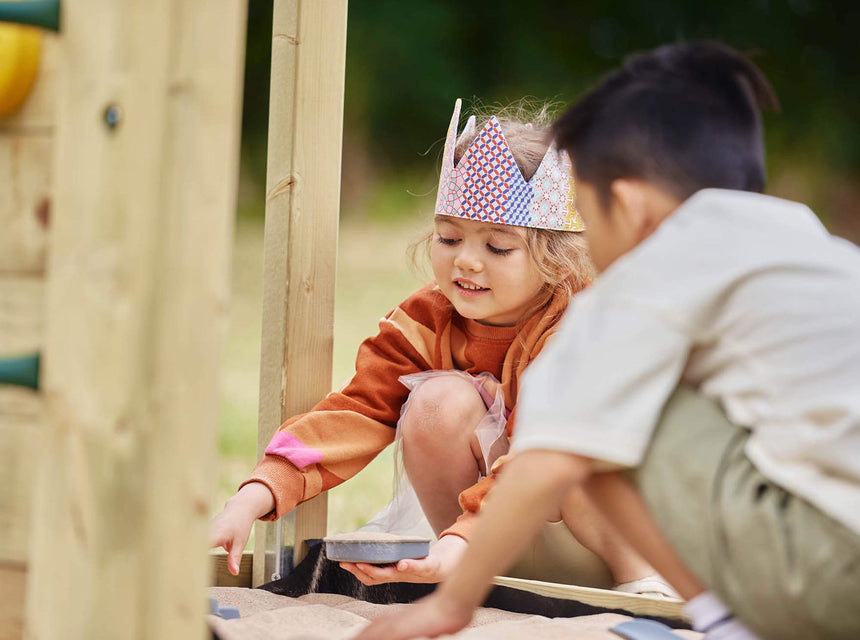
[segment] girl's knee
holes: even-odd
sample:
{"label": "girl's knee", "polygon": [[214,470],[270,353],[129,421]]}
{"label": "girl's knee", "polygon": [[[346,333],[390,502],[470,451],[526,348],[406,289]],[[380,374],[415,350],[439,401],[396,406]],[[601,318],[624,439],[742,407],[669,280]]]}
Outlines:
{"label": "girl's knee", "polygon": [[435,441],[446,440],[452,437],[470,435],[486,411],[483,401],[475,388],[470,381],[459,375],[430,377],[410,393],[407,409],[400,421],[404,440],[431,438]]}

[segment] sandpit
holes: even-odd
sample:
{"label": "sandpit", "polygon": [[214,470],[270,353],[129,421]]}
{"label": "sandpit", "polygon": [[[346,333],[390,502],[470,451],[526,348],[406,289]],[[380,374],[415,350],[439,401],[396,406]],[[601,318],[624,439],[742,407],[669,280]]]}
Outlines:
{"label": "sandpit", "polygon": [[[234,620],[224,620],[210,615],[211,627],[220,640],[345,640],[352,637],[372,619],[410,604],[383,605],[371,603],[336,594],[310,594],[295,598],[278,595],[263,590],[232,587],[212,587],[208,594],[217,599],[220,606],[236,606],[242,617]],[[608,613],[570,618],[548,618],[541,616],[513,613],[496,609],[483,608],[478,610],[470,626],[452,637],[458,640],[520,640],[527,638],[538,640],[618,640],[618,636],[609,631],[611,627],[631,618],[623,615]],[[701,639],[701,634],[684,630],[674,632],[688,640]]]}

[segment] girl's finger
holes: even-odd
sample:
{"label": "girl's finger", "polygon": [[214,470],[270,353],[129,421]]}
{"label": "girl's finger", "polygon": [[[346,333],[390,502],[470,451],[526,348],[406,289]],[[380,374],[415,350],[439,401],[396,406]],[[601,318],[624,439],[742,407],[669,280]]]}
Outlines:
{"label": "girl's finger", "polygon": [[372,586],[376,584],[376,582],[373,578],[362,571],[356,564],[343,562],[344,563],[340,563],[340,567],[354,575],[358,580],[367,586]]}
{"label": "girl's finger", "polygon": [[228,570],[234,575],[239,575],[241,560],[244,548],[244,544],[238,544],[236,540],[232,541],[228,556]]}
{"label": "girl's finger", "polygon": [[399,581],[400,577],[398,571],[395,567],[383,567],[362,563],[360,563],[356,566],[363,572],[379,583],[383,583]]}
{"label": "girl's finger", "polygon": [[402,560],[397,566],[397,570],[402,574],[406,573],[414,577],[419,577],[423,579],[432,579],[436,577],[437,572],[434,565],[423,559],[417,560]]}

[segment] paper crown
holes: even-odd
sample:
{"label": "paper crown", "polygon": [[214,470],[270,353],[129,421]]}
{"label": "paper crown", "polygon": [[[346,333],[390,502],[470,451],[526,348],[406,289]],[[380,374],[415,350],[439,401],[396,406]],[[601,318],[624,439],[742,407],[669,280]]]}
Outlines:
{"label": "paper crown", "polygon": [[[496,117],[492,116],[475,138],[455,168],[454,157],[461,106],[461,100],[457,98],[446,138],[435,213],[485,222],[555,230],[584,231],[582,219],[574,207],[574,191],[571,170],[572,166],[568,155],[551,144],[532,178],[527,182],[518,167]],[[474,132],[475,120],[473,115],[468,121],[463,133]]]}

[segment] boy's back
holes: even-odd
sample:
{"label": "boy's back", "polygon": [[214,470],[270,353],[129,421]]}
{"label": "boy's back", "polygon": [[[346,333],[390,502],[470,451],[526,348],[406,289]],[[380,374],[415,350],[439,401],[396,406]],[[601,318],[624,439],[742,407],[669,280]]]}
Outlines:
{"label": "boy's back", "polygon": [[752,462],[771,480],[806,499],[857,532],[860,526],[860,388],[860,251],[849,243],[830,236],[806,206],[742,191],[707,189],[691,197],[648,238],[609,267],[588,290],[575,299],[555,347],[536,362],[525,379],[530,391],[520,409],[522,425],[516,445],[519,450],[548,445],[635,467],[643,457],[661,409],[679,380],[720,403],[733,423],[753,429],[746,450]]}

